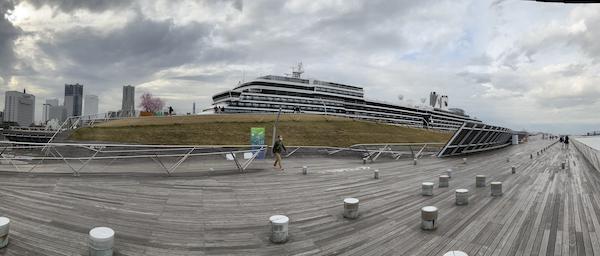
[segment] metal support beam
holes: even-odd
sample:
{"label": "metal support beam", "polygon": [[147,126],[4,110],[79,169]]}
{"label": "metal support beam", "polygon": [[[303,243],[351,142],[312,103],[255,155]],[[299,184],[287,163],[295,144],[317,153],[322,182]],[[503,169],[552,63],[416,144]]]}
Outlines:
{"label": "metal support beam", "polygon": [[178,162],[177,162],[172,166],[167,171],[169,175],[177,169],[190,155],[196,148],[197,147],[194,147],[186,153],[183,157],[182,156]]}
{"label": "metal support beam", "polygon": [[285,156],[285,157],[289,157],[294,153],[300,149],[302,147],[296,147],[296,148]]}

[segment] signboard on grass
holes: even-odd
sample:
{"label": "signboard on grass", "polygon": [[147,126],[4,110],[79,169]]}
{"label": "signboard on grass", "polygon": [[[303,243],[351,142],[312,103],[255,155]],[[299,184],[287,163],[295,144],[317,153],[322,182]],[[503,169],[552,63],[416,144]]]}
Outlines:
{"label": "signboard on grass", "polygon": [[[265,128],[263,127],[252,127],[250,133],[250,140],[252,147],[252,149],[260,149],[261,145],[265,145]],[[258,154],[257,159],[264,159],[265,157],[265,152],[267,151],[263,151]]]}

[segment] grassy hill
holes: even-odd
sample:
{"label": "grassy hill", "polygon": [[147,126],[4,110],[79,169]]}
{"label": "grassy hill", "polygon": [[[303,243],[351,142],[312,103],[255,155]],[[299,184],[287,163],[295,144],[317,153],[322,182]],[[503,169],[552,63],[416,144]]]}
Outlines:
{"label": "grassy hill", "polygon": [[[93,127],[81,128],[73,132],[69,138],[73,140],[118,142],[150,144],[239,145],[250,145],[250,127],[264,127],[266,131],[266,144],[271,143],[272,129],[276,116],[272,114],[227,114],[225,115],[209,115],[158,117],[146,117],[118,120],[100,124]],[[361,143],[393,143],[416,142],[446,142],[452,134],[364,121],[355,120],[347,118],[319,115],[297,114],[285,114],[280,117],[278,128],[278,133],[282,135],[287,145],[348,146]]]}

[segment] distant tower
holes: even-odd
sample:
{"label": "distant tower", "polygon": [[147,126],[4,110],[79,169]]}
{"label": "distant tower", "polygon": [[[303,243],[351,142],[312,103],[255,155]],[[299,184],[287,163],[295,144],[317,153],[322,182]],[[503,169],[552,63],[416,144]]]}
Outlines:
{"label": "distant tower", "polygon": [[45,123],[50,120],[54,117],[53,112],[54,108],[59,107],[59,103],[58,99],[46,99],[46,103],[44,104],[43,105],[43,116],[42,121]]}
{"label": "distant tower", "polygon": [[5,94],[5,109],[3,115],[4,121],[15,122],[19,124],[19,126],[27,126],[31,125],[34,121],[35,107],[35,96],[31,94],[27,94],[24,89],[24,92],[14,91],[7,91]]}
{"label": "distant tower", "polygon": [[66,109],[66,113],[67,117],[76,116],[81,116],[82,112],[83,90],[83,85],[77,83],[75,84],[65,84],[65,91],[64,106]]}
{"label": "distant tower", "polygon": [[84,102],[84,115],[93,115],[98,114],[98,111],[99,99],[97,95],[85,95]]}
{"label": "distant tower", "polygon": [[123,86],[122,110],[122,114],[125,116],[133,116],[135,112],[135,87],[130,85],[126,85],[128,86]]}

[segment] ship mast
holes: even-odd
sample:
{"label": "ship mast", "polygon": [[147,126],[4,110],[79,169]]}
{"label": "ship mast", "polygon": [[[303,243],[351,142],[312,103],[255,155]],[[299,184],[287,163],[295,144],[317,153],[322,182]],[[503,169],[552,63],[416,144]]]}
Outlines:
{"label": "ship mast", "polygon": [[292,78],[301,78],[301,76],[304,72],[302,62],[299,62],[296,68],[292,67]]}

